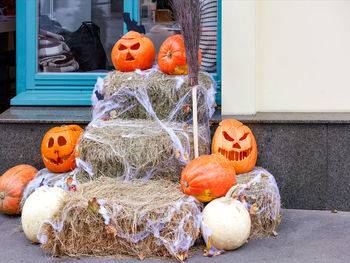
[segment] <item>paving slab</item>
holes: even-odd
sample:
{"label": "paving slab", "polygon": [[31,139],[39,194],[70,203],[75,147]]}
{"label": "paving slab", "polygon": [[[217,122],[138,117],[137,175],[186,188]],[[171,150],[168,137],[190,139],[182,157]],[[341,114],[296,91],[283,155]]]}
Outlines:
{"label": "paving slab", "polygon": [[[222,255],[211,258],[203,257],[202,253],[192,254],[187,262],[192,263],[205,263],[252,262],[256,263],[261,262],[277,263],[286,262],[329,263],[350,262],[350,212],[344,212],[332,213],[329,211],[299,210],[285,209],[282,212],[283,218],[278,230],[279,235],[275,238],[267,238],[251,240],[240,248],[234,251],[227,252]],[[16,231],[16,227],[20,224],[20,217],[11,217],[0,214],[0,263],[18,263],[22,262],[29,263],[72,263],[70,262],[88,263],[92,262],[101,263],[119,262],[124,263],[139,262],[139,260],[134,258],[128,258],[119,260],[112,258],[83,258],[79,259],[65,258],[52,258],[44,255],[39,245],[32,245],[26,238],[23,232]],[[173,260],[147,259],[142,262],[148,263],[167,262],[177,262]]]}

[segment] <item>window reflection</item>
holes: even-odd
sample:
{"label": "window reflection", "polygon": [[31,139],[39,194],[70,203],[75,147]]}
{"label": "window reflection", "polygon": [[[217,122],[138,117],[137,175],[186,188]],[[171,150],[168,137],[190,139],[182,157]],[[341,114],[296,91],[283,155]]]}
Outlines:
{"label": "window reflection", "polygon": [[108,71],[113,69],[110,57],[110,53],[114,44],[123,34],[123,22],[122,13],[124,9],[123,0],[39,0],[39,22],[38,57],[39,61],[38,72],[95,72]]}
{"label": "window reflection", "polygon": [[[158,53],[159,48],[165,39],[171,35],[180,33],[179,25],[174,20],[176,10],[172,10],[171,0],[141,0],[141,18],[140,20],[141,24],[145,26],[146,36],[152,40]],[[202,55],[202,60],[201,69],[210,72],[216,72],[217,68],[217,37],[218,21],[217,0],[200,0],[201,4],[201,26],[200,47]]]}
{"label": "window reflection", "polygon": [[[134,1],[131,0],[38,0],[38,25],[38,72],[107,72],[114,69],[110,56],[114,44],[122,37],[124,29],[123,13],[124,7],[124,1]],[[179,25],[174,19],[175,15],[169,0],[139,0],[139,18],[137,22],[139,26],[143,26],[145,35],[151,39],[155,46],[157,54],[163,41],[171,35],[180,33]],[[217,50],[217,0],[201,0],[202,30],[200,44],[202,55],[202,70],[210,72],[216,72]]]}

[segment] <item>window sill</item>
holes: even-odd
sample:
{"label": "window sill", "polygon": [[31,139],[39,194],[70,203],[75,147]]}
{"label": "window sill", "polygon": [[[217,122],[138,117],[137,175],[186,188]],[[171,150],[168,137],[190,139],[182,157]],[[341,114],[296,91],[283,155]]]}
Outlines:
{"label": "window sill", "polygon": [[68,92],[64,90],[28,90],[30,91],[23,92],[14,97],[11,101],[11,105],[16,106],[34,106],[38,105],[63,106],[91,106],[91,100],[92,90],[82,90],[70,91]]}
{"label": "window sill", "polygon": [[53,124],[55,123],[60,124],[64,123],[69,124],[73,123],[78,124],[85,125],[89,123],[91,119],[90,112],[91,107],[88,106],[84,107],[37,107],[33,106],[29,107],[12,107],[7,110],[0,115],[0,123],[18,123],[16,124],[33,123]]}
{"label": "window sill", "polygon": [[[76,106],[54,106],[50,107],[36,106],[19,106],[11,107],[0,115],[0,123],[67,123],[88,124],[91,119],[91,107],[75,105]],[[247,124],[276,124],[280,123],[311,124],[309,123],[320,124],[328,123],[335,124],[350,124],[350,112],[324,113],[311,113],[273,112],[259,112],[254,115],[221,115],[221,111],[217,109],[212,118],[214,124],[218,124],[223,119],[228,119],[233,118]]]}

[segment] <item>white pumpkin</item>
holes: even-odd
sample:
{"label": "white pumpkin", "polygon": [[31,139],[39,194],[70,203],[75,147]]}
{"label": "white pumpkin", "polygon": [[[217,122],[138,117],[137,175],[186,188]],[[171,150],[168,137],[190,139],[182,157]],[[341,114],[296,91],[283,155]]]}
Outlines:
{"label": "white pumpkin", "polygon": [[221,197],[210,202],[203,210],[201,228],[202,234],[205,239],[209,239],[209,243],[206,244],[210,247],[214,247],[220,250],[233,250],[243,245],[247,240],[250,234],[251,225],[251,221],[249,213],[243,204],[239,201],[231,198]]}
{"label": "white pumpkin", "polygon": [[22,227],[23,231],[29,240],[34,242],[38,242],[37,235],[40,229],[42,222],[51,218],[55,213],[61,209],[66,192],[60,188],[55,187],[51,188],[45,187],[40,187],[34,192],[29,196],[24,205],[22,211]]}

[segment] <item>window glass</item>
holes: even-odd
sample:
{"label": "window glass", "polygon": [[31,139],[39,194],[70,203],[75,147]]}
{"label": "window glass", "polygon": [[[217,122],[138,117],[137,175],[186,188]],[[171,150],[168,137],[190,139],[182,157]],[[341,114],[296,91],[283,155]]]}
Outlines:
{"label": "window glass", "polygon": [[[180,32],[179,24],[175,20],[175,14],[170,0],[140,0],[140,22],[145,28],[146,35],[151,39],[155,46],[158,54],[159,48],[166,38],[174,34],[179,34]],[[202,60],[201,69],[210,72],[216,72],[217,68],[217,30],[218,26],[217,11],[217,0],[201,0],[201,28],[200,47],[202,54]]]}
{"label": "window glass", "polygon": [[200,47],[202,54],[202,62],[201,66],[203,70],[210,72],[216,72],[217,68],[217,37],[218,23],[217,0],[201,0],[201,28]]}
{"label": "window glass", "polygon": [[124,0],[39,0],[38,15],[38,72],[100,72],[112,70],[113,66],[110,57],[111,51],[115,43],[123,34],[124,27],[122,13],[124,9]]}
{"label": "window glass", "polygon": [[[124,8],[124,2],[132,0],[38,0],[39,5],[38,10],[38,72],[107,72],[114,69],[110,56],[113,47],[116,41],[122,37],[124,30],[123,12]],[[139,0],[139,15],[136,28],[152,40],[158,53],[160,46],[167,37],[180,33],[179,24],[174,20],[175,15],[170,0]],[[202,62],[201,69],[210,72],[217,72],[217,0],[201,0],[201,29],[200,47],[202,54]]]}

